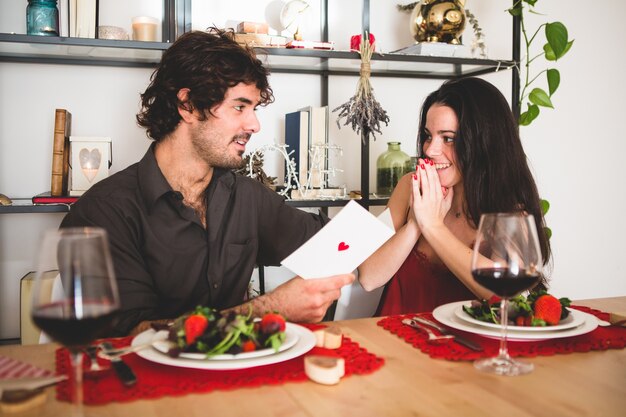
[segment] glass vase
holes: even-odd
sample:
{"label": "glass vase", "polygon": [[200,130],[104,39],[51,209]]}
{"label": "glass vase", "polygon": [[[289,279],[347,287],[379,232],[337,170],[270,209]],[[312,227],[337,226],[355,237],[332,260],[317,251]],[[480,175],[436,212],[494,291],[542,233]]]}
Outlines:
{"label": "glass vase", "polygon": [[388,149],[378,157],[376,165],[377,169],[377,182],[376,193],[380,196],[389,196],[392,192],[401,177],[405,174],[411,171],[411,160],[410,156],[401,150],[400,142],[387,142]]}
{"label": "glass vase", "polygon": [[57,6],[57,0],[28,0],[26,11],[27,35],[51,36],[59,36],[59,16]]}

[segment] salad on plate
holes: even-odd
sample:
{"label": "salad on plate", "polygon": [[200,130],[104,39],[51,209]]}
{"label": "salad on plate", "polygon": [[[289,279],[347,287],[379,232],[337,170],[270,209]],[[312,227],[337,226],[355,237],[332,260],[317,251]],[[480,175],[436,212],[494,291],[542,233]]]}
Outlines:
{"label": "salad on plate", "polygon": [[278,352],[286,338],[286,322],[282,315],[275,313],[268,313],[260,318],[254,318],[251,313],[244,315],[232,313],[223,314],[209,307],[198,306],[195,310],[176,319],[169,329],[167,339],[169,343],[167,353],[170,357],[175,358],[189,353],[204,354],[207,359],[226,354],[237,355],[237,354],[267,350],[271,353]]}
{"label": "salad on plate", "polygon": [[[512,326],[527,327],[539,327],[556,326],[569,317],[570,313],[568,309],[571,303],[570,299],[565,297],[558,299],[544,290],[530,292],[528,296],[520,295],[509,299],[508,318],[508,325]],[[500,297],[494,296],[487,300],[473,300],[469,306],[463,306],[463,311],[474,319],[487,323],[500,324]]]}

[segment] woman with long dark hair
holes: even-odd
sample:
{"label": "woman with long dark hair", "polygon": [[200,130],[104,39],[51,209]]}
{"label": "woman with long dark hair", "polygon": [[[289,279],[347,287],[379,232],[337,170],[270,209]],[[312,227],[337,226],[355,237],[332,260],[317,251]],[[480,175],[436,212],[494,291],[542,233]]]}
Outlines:
{"label": "woman with long dark hair", "polygon": [[442,304],[474,298],[488,298],[493,294],[475,282],[470,271],[472,248],[479,219],[482,213],[523,211],[534,216],[539,234],[544,264],[550,260],[550,244],[543,230],[544,223],[537,188],[527,163],[514,117],[505,98],[495,86],[480,78],[464,78],[448,81],[427,97],[422,107],[418,137],[418,166],[415,173],[409,173],[400,180],[391,196],[388,204],[397,233],[359,267],[359,279],[363,287],[369,291],[385,285],[377,313],[383,315],[428,311]]}

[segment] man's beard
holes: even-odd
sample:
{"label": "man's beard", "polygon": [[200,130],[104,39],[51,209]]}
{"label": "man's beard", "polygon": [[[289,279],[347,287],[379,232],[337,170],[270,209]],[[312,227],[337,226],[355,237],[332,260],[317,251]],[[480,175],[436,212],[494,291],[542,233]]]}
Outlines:
{"label": "man's beard", "polygon": [[[243,152],[239,153],[238,157],[231,156],[228,152],[228,144],[224,150],[216,145],[220,143],[221,138],[217,136],[206,136],[206,130],[203,125],[198,131],[192,133],[192,144],[198,156],[212,167],[227,169],[238,169],[244,166]],[[234,136],[231,140],[235,141],[241,138],[249,139],[250,135],[243,134]]]}

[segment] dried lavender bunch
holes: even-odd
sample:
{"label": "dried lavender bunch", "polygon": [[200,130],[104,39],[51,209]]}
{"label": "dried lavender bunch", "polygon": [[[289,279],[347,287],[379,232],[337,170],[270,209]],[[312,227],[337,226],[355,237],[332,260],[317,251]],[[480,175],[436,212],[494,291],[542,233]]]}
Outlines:
{"label": "dried lavender bunch", "polygon": [[469,22],[472,26],[474,34],[474,38],[472,43],[471,50],[473,55],[478,48],[480,51],[480,58],[487,58],[485,39],[484,35],[477,19],[473,13],[471,13],[469,9],[465,9],[465,13],[467,17]]}
{"label": "dried lavender bunch", "polygon": [[397,4],[396,6],[399,11],[403,11],[407,12],[412,11],[419,2],[416,1],[405,5]]}
{"label": "dried lavender bunch", "polygon": [[[340,119],[345,118],[343,125],[351,125],[351,128],[359,135],[363,130],[367,137],[370,133],[375,140],[374,132],[381,134],[380,126],[380,122],[384,122],[387,127],[389,122],[389,118],[386,111],[382,107],[380,103],[375,99],[370,82],[371,69],[370,64],[373,50],[370,44],[368,34],[366,34],[360,44],[359,51],[361,58],[361,64],[360,75],[356,94],[345,103],[332,110],[334,111],[340,110],[337,120],[337,126],[341,128]],[[363,144],[366,138],[362,136]]]}

